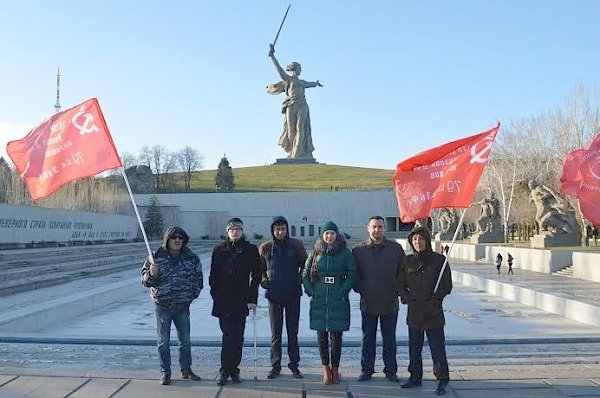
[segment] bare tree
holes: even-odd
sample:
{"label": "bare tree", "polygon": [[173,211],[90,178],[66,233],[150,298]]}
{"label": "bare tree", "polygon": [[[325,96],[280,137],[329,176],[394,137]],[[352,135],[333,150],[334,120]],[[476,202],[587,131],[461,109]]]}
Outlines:
{"label": "bare tree", "polygon": [[192,172],[197,170],[203,167],[203,156],[199,154],[199,152],[189,146],[186,146],[178,152],[177,157],[180,167],[183,172],[184,180],[184,186],[186,191],[189,192],[191,191],[191,186]]}
{"label": "bare tree", "polygon": [[138,160],[149,167],[155,176],[155,187],[156,191],[164,190],[166,187],[173,183],[172,176],[168,175],[176,170],[177,163],[175,154],[162,145],[155,145],[150,148],[150,147],[146,145],[141,148]]}
{"label": "bare tree", "polygon": [[[588,89],[582,81],[579,81],[574,92],[566,101],[564,107],[556,116],[556,123],[558,127],[554,138],[556,143],[557,155],[561,160],[560,169],[562,169],[562,160],[573,150],[582,148],[592,141],[595,135],[600,133],[600,99],[596,93],[595,99],[592,98]],[[585,218],[579,206],[578,199],[567,195],[569,204],[578,211],[582,245],[587,246],[589,243],[587,233],[587,229],[590,224]]]}
{"label": "bare tree", "polygon": [[138,164],[138,159],[136,156],[129,152],[122,152],[120,156],[123,167],[126,169],[132,166],[134,166]]}

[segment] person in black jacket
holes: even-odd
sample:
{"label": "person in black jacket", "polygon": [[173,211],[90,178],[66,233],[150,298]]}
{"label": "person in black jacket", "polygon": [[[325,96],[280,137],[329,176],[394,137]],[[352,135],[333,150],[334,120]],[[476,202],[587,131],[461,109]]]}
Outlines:
{"label": "person in black jacket", "polygon": [[408,255],[406,264],[401,273],[401,282],[400,294],[402,302],[408,305],[407,321],[409,336],[409,365],[410,379],[400,387],[407,388],[422,386],[423,367],[421,354],[424,341],[424,334],[427,334],[434,370],[434,375],[438,378],[436,392],[439,396],[445,394],[445,389],[449,382],[449,371],[445,348],[445,341],[444,330],[445,320],[442,304],[443,299],[452,291],[452,282],[450,266],[445,267],[438,289],[434,293],[434,289],[446,258],[444,255],[434,252],[431,246],[431,235],[428,229],[419,225],[412,229],[408,237],[408,241],[413,250],[413,254]]}
{"label": "person in black jacket", "polygon": [[299,369],[300,359],[298,341],[298,333],[300,309],[300,297],[302,296],[301,279],[307,255],[302,241],[288,237],[289,224],[283,216],[275,216],[271,225],[271,231],[272,239],[260,245],[259,254],[261,260],[262,272],[261,286],[266,290],[265,296],[269,302],[269,313],[271,328],[271,362],[272,368],[267,377],[273,379],[280,375],[282,351],[281,344],[284,315],[286,324],[289,362],[288,366],[294,377],[299,379],[304,378]]}
{"label": "person in black jacket", "polygon": [[182,228],[172,227],[165,231],[163,243],[153,254],[152,258],[147,258],[142,267],[141,274],[142,285],[151,288],[151,295],[154,302],[158,331],[158,350],[162,375],[159,382],[163,385],[168,385],[171,381],[170,332],[172,322],[176,327],[179,343],[179,359],[183,380],[200,380],[199,376],[192,372],[191,367],[190,314],[189,307],[192,301],[197,298],[203,287],[203,280],[202,265],[198,257],[186,246],[190,238]]}
{"label": "person in black jacket", "polygon": [[241,380],[239,376],[239,365],[241,361],[246,318],[251,310],[255,312],[260,280],[260,269],[258,251],[256,246],[249,243],[243,234],[243,221],[236,217],[229,220],[226,227],[227,235],[227,240],[214,248],[212,255],[210,276],[209,277],[210,293],[213,299],[212,315],[219,318],[219,324],[222,332],[221,365],[219,373],[218,385],[225,385],[229,376],[234,383],[239,383]]}
{"label": "person in black jacket", "polygon": [[393,382],[399,382],[397,375],[397,358],[396,329],[399,306],[398,294],[400,285],[400,275],[406,257],[403,249],[400,244],[385,238],[385,220],[380,216],[373,216],[368,220],[367,227],[369,238],[355,246],[352,250],[356,263],[357,275],[354,290],[361,295],[360,304],[362,323],[361,364],[361,373],[357,380],[361,382],[370,380],[374,372],[377,327],[379,323],[383,342],[383,350],[384,372],[386,379]]}

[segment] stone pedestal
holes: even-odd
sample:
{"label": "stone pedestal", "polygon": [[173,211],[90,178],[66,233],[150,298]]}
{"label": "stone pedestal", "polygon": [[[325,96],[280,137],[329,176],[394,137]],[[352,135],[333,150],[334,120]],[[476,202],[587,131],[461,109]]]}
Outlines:
{"label": "stone pedestal", "polygon": [[470,237],[470,241],[472,244],[495,243],[503,243],[504,241],[504,236],[501,234],[475,234]]}
{"label": "stone pedestal", "polygon": [[578,234],[557,234],[553,235],[549,234],[540,234],[534,235],[531,239],[530,244],[532,248],[542,248],[564,246],[580,246],[580,240]]}
{"label": "stone pedestal", "polygon": [[315,158],[309,157],[311,158],[306,157],[302,158],[277,158],[275,164],[318,164],[318,163]]}
{"label": "stone pedestal", "polygon": [[438,241],[450,241],[453,239],[454,233],[449,233],[451,232],[443,233],[439,232],[435,234],[435,240]]}

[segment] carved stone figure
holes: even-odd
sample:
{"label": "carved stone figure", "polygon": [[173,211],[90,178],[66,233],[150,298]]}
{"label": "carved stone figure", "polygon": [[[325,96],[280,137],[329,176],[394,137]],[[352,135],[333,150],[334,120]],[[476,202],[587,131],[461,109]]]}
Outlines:
{"label": "carved stone figure", "polygon": [[500,204],[492,191],[486,198],[472,204],[481,206],[479,218],[476,221],[476,234],[482,235],[491,234],[501,234],[501,219],[499,209]]}
{"label": "carved stone figure", "polygon": [[458,223],[458,219],[456,213],[454,209],[446,208],[442,208],[440,211],[438,221],[439,225],[440,233],[445,234],[453,234],[457,227]]}
{"label": "carved stone figure", "polygon": [[288,154],[288,158],[293,159],[307,158],[312,159],[314,148],[312,140],[309,108],[305,98],[305,88],[316,87],[323,87],[319,81],[312,82],[301,80],[299,76],[301,72],[301,66],[298,62],[293,62],[287,66],[286,70],[292,73],[289,75],[285,72],[274,55],[274,46],[271,45],[269,55],[279,75],[282,80],[277,83],[267,85],[267,92],[274,95],[285,92],[286,98],[283,103],[282,112],[284,115],[284,127],[278,143]]}
{"label": "carved stone figure", "polygon": [[155,193],[155,186],[154,184],[155,180],[154,175],[149,167],[145,165],[139,165],[135,166],[132,166],[126,169],[125,171],[131,187],[133,193]]}
{"label": "carved stone figure", "polygon": [[576,234],[576,222],[574,212],[558,194],[548,186],[540,184],[538,186],[535,182],[530,180],[528,184],[530,191],[530,200],[533,201],[536,207],[536,222],[541,232],[551,235],[560,234]]}

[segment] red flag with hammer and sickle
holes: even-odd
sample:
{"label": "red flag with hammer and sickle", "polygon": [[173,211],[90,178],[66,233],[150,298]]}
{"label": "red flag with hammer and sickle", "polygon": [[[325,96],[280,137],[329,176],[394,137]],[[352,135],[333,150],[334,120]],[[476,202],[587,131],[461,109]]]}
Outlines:
{"label": "red flag with hammer and sickle", "polygon": [[595,136],[594,140],[582,149],[578,149],[567,155],[563,162],[563,171],[561,177],[561,186],[560,191],[578,198],[581,211],[587,220],[596,227],[600,227],[600,134]]}
{"label": "red flag with hammer and sickle", "polygon": [[500,125],[499,123],[495,127],[487,131],[451,142],[422,152],[399,163],[393,178],[401,219],[404,223],[430,217],[432,209],[445,207],[456,208],[468,208],[471,202]]}
{"label": "red flag with hammer and sickle", "polygon": [[103,171],[123,166],[121,162],[99,105],[95,97],[76,106],[53,115],[41,122],[25,138],[7,143],[7,152],[24,180],[33,199],[41,199],[50,195],[66,183],[79,179],[92,176]]}

